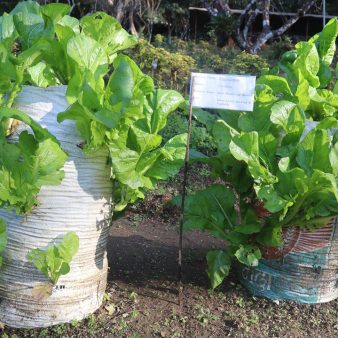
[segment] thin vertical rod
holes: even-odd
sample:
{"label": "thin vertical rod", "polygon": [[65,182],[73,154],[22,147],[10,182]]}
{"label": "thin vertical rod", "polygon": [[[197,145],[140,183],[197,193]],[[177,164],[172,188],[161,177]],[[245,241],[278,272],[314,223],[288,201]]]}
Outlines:
{"label": "thin vertical rod", "polygon": [[326,0],[323,0],[323,27],[325,26],[326,22]]}
{"label": "thin vertical rod", "polygon": [[178,271],[179,293],[179,304],[181,307],[182,301],[182,262],[183,240],[183,226],[184,220],[185,200],[187,189],[186,190],[187,185],[189,165],[190,141],[191,130],[192,120],[193,96],[194,90],[194,78],[193,76],[191,82],[190,95],[189,118],[188,122],[187,137],[186,151],[185,155],[184,168],[183,180],[182,189],[181,212],[180,226],[179,231],[179,238],[178,261]]}

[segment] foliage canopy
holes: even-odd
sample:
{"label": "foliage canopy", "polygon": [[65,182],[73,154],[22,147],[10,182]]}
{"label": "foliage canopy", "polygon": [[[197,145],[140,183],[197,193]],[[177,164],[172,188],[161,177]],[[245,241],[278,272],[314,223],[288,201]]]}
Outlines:
{"label": "foliage canopy", "polygon": [[256,266],[262,256],[262,247],[283,246],[282,230],[286,227],[297,227],[311,229],[322,227],[338,214],[338,144],[337,123],[338,109],[338,74],[331,69],[338,29],[338,21],[334,18],[325,27],[322,32],[306,42],[301,42],[296,45],[296,49],[283,55],[278,66],[266,72],[256,81],[254,112],[218,111],[216,115],[200,111],[196,117],[202,121],[206,121],[217,144],[218,155],[205,160],[212,165],[214,177],[222,180],[224,184],[214,184],[190,197],[185,210],[185,229],[205,229],[220,238],[227,240],[229,244],[226,251],[213,251],[208,254],[208,272],[213,287],[218,286],[229,271],[232,256],[248,266]]}

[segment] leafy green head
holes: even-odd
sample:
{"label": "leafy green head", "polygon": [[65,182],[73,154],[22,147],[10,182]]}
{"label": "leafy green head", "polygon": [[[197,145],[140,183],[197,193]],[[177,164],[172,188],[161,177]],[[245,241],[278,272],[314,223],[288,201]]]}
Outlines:
{"label": "leafy green head", "polygon": [[24,213],[30,212],[38,203],[37,199],[37,195],[43,185],[58,185],[62,180],[64,176],[63,167],[68,155],[63,151],[55,137],[24,113],[13,108],[0,107],[0,124],[6,120],[13,118],[29,126],[34,133],[21,132],[16,142],[7,138],[5,129],[0,128],[0,177],[2,178],[0,182],[0,207],[10,209],[14,208],[17,212]]}
{"label": "leafy green head", "polygon": [[215,184],[189,198],[185,212],[185,227],[205,230],[228,242],[227,251],[214,251],[208,254],[208,273],[214,287],[220,284],[229,271],[231,258],[235,257],[239,262],[251,266],[257,266],[264,247],[283,246],[282,230],[286,227],[297,227],[311,229],[322,227],[338,214],[338,126],[337,117],[338,109],[337,74],[330,68],[335,48],[335,43],[338,32],[338,20],[333,18],[326,26],[322,32],[308,41],[297,43],[295,51],[284,54],[278,67],[267,72],[256,80],[254,112],[219,111],[212,114],[199,112],[198,119],[206,121],[218,147],[218,155],[209,159],[215,177],[224,181],[223,185]]}
{"label": "leafy green head", "polygon": [[337,66],[332,63],[336,48],[336,40],[338,33],[338,22],[335,18],[330,20],[321,32],[313,37],[308,42],[298,42],[294,51],[290,51],[283,54],[278,66],[274,71],[278,75],[283,76],[287,81],[291,91],[293,101],[299,104],[306,114],[308,119],[319,120],[331,116],[337,118],[338,114],[338,79]]}
{"label": "leafy green head", "polygon": [[[79,20],[68,15],[70,8],[67,4],[55,3],[43,6],[33,1],[27,1],[18,4],[13,11],[0,18],[0,104],[10,110],[22,84],[44,87],[63,84],[67,84],[67,99],[71,105],[67,111],[61,113],[57,119],[60,123],[66,119],[74,120],[84,140],[84,151],[95,151],[100,148],[105,148],[110,155],[114,182],[115,210],[119,211],[138,199],[143,197],[146,190],[153,187],[159,179],[164,179],[176,173],[183,162],[186,135],[180,135],[163,144],[159,133],[165,125],[168,117],[183,101],[182,96],[174,91],[155,89],[153,81],[149,76],[144,75],[135,62],[120,53],[136,44],[137,40],[123,29],[117,20],[103,12],[94,13]],[[36,186],[29,194],[35,196],[41,186]],[[0,164],[5,168],[9,159],[0,159]],[[4,114],[4,125],[9,125],[7,119],[13,116]],[[14,45],[20,47],[15,56],[12,49]],[[3,197],[3,205],[8,203],[8,198]],[[10,204],[17,205],[18,200],[11,200]],[[31,205],[20,209],[31,210]],[[23,190],[16,193],[22,198]],[[5,187],[7,195],[9,187]],[[19,159],[14,158],[13,163]]]}

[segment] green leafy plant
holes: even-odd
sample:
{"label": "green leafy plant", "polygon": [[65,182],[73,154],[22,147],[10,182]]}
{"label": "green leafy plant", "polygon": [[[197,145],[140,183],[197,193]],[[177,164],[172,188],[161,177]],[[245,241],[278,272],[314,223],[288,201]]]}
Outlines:
{"label": "green leafy plant", "polygon": [[[15,208],[17,212],[26,213],[31,211],[34,206],[38,204],[36,197],[42,185],[54,185],[60,183],[64,175],[62,168],[67,157],[60,147],[58,142],[51,134],[22,112],[12,108],[13,103],[23,84],[43,85],[43,82],[49,80],[51,84],[60,83],[50,69],[40,63],[42,50],[46,48],[45,38],[53,36],[52,25],[52,9],[65,13],[68,7],[63,5],[49,6],[42,11],[37,3],[29,1],[19,4],[9,15],[5,15],[0,18],[0,139],[1,146],[0,165],[0,171],[3,178],[0,183],[0,207]],[[8,135],[12,133],[15,122],[20,121],[32,129],[33,135],[26,131],[22,132],[16,141],[7,139]],[[20,43],[22,50],[17,56],[12,53],[12,48],[15,43]]]}
{"label": "green leafy plant", "polygon": [[188,80],[191,72],[196,66],[194,58],[183,51],[170,51],[169,46],[155,47],[146,41],[141,39],[135,49],[129,51],[128,53],[140,66],[141,70],[153,77],[156,84],[161,87],[166,88],[174,89],[184,93],[187,89]]}
{"label": "green leafy plant", "polygon": [[[192,122],[190,140],[190,147],[208,155],[214,153],[216,149],[216,145],[213,138],[211,134],[204,125],[199,122],[195,120]],[[178,111],[168,117],[168,121],[166,126],[161,132],[162,138],[163,136],[163,141],[167,141],[173,137],[177,134],[183,133],[187,130],[188,124],[188,117],[184,112]]]}
{"label": "green leafy plant", "polygon": [[[331,19],[322,32],[316,35],[306,42],[300,42],[295,45],[295,50],[284,53],[279,63],[271,73],[277,76],[277,86],[281,86],[281,75],[286,74],[282,77],[287,81],[288,87],[283,90],[288,91],[292,101],[298,104],[302,110],[306,113],[307,118],[318,121],[326,117],[333,117],[337,118],[338,104],[337,96],[338,92],[337,77],[337,66],[331,65],[335,53],[336,47],[335,43],[338,32],[337,20]],[[270,80],[274,81],[273,76]],[[281,92],[282,88],[277,89]],[[285,91],[284,95],[288,94]]]}
{"label": "green leafy plant", "polygon": [[17,142],[9,141],[6,137],[5,131],[0,128],[0,174],[2,178],[0,182],[0,207],[10,209],[15,208],[17,212],[24,213],[30,212],[34,206],[38,205],[37,195],[43,185],[58,185],[64,177],[64,173],[62,169],[67,156],[65,152],[61,149],[57,140],[45,129],[40,126],[24,113],[12,108],[0,108],[0,123],[12,118],[18,120],[27,125],[33,130],[34,134],[29,134],[27,131],[21,132]]}
{"label": "green leafy plant", "polygon": [[104,146],[108,148],[110,152],[115,201],[114,211],[121,211],[129,204],[144,196],[145,190],[153,188],[158,180],[167,178],[177,173],[184,159],[186,139],[185,134],[175,136],[169,140],[162,146],[162,137],[158,134],[165,126],[168,115],[178,107],[183,101],[183,97],[176,91],[155,89],[151,78],[143,74],[134,62],[127,56],[119,55],[114,60],[113,65],[114,69],[107,83],[101,91],[94,91],[90,89],[90,83],[84,83],[79,99],[66,111],[58,116],[60,122],[66,119],[72,119],[76,121],[79,130],[85,141],[84,148],[88,151]]}
{"label": "green leafy plant", "polygon": [[338,158],[337,109],[334,104],[338,97],[335,88],[332,92],[328,87],[333,76],[329,67],[335,49],[335,40],[338,34],[338,22],[335,18],[327,24],[322,33],[306,42],[302,42],[296,45],[296,51],[283,56],[278,70],[274,69],[258,78],[255,91],[254,112],[219,111],[214,114],[199,112],[201,120],[207,121],[217,145],[218,155],[208,159],[213,168],[213,176],[223,184],[214,184],[187,199],[185,214],[185,229],[203,229],[228,242],[227,250],[213,251],[207,255],[208,273],[213,287],[217,287],[228,273],[233,258],[249,266],[257,266],[265,247],[279,247],[283,245],[282,230],[287,227],[299,227],[305,229],[313,229],[322,227],[338,214]]}
{"label": "green leafy plant", "polygon": [[[103,12],[98,12],[84,17],[80,20],[68,15],[71,6],[65,4],[53,3],[43,6],[34,1],[25,1],[18,4],[11,12],[0,17],[0,173],[2,178],[0,182],[0,206],[22,213],[30,212],[38,203],[37,196],[42,186],[59,184],[64,176],[62,168],[67,157],[53,136],[25,114],[13,108],[13,104],[23,85],[43,87],[62,84],[67,85],[67,98],[71,107],[57,116],[59,122],[69,119],[74,120],[83,140],[82,146],[85,152],[94,152],[102,148],[106,149],[112,169],[111,177],[114,183],[114,211],[120,212],[129,204],[144,196],[145,191],[154,187],[158,180],[167,178],[175,174],[183,163],[186,139],[186,134],[175,136],[163,144],[160,132],[166,124],[168,115],[184,101],[182,96],[175,91],[156,89],[152,79],[141,71],[134,61],[119,52],[135,45],[138,41],[123,29],[117,20]],[[48,249],[48,255],[55,254],[61,265],[54,271],[54,266],[42,267],[52,281],[58,280],[58,272],[67,272],[66,264],[61,263],[55,249]],[[9,139],[19,122],[26,124],[33,132],[24,131]],[[43,254],[37,250],[36,255]]]}
{"label": "green leafy plant", "polygon": [[68,232],[59,244],[54,243],[50,245],[44,250],[39,249],[39,248],[31,250],[27,255],[27,259],[34,264],[36,268],[42,272],[49,280],[55,286],[62,275],[66,275],[70,270],[70,264],[73,258],[78,251],[79,247],[79,239],[75,232]]}
{"label": "green leafy plant", "polygon": [[145,40],[140,40],[136,47],[125,52],[135,60],[145,74],[152,76],[156,85],[165,88],[174,89],[187,94],[187,86],[190,77],[190,73],[196,71],[200,72],[219,73],[245,74],[260,75],[263,70],[269,68],[271,62],[276,65],[278,59],[271,60],[273,55],[274,59],[277,52],[271,56],[266,52],[267,58],[262,55],[254,55],[242,52],[236,48],[219,48],[215,44],[202,40],[197,43],[180,39],[176,37],[171,38],[171,42],[165,41],[161,35],[156,35],[154,39],[154,46]]}
{"label": "green leafy plant", "polygon": [[[54,75],[43,79],[43,84],[68,83],[67,99],[72,104],[67,111],[60,114],[58,118],[59,123],[67,119],[74,120],[84,140],[83,147],[85,151],[95,151],[104,146],[110,153],[112,168],[112,176],[114,183],[115,211],[120,211],[139,198],[143,198],[145,189],[153,188],[158,179],[164,179],[176,173],[183,162],[184,154],[185,134],[175,137],[162,146],[159,132],[166,125],[167,116],[183,102],[182,96],[174,91],[155,89],[152,79],[142,73],[134,61],[118,52],[135,45],[136,40],[123,29],[116,19],[102,12],[96,13],[78,20],[67,15],[68,5],[52,4],[40,7],[28,1],[25,8],[30,19],[38,15],[42,27],[36,29],[31,45],[23,39],[31,28],[22,28],[21,36],[23,49],[22,53],[38,50],[38,60],[28,68],[27,76],[32,85],[40,85],[35,80],[35,71],[32,67],[43,66],[47,74]],[[19,30],[21,26],[16,24],[16,8],[12,14],[15,28]],[[11,38],[16,35],[13,31]],[[50,29],[54,34],[49,34]]]}
{"label": "green leafy plant", "polygon": [[262,70],[270,68],[268,62],[261,57],[262,56],[250,54],[245,52],[240,52],[242,53],[237,54],[233,60],[232,61],[230,66],[229,73],[242,74],[260,75],[262,71]]}

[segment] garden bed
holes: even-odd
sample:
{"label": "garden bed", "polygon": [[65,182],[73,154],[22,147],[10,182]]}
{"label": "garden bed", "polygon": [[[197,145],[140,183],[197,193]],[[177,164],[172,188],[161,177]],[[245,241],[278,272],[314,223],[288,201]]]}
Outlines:
{"label": "garden bed", "polygon": [[[205,256],[207,251],[222,244],[204,233],[190,232],[185,234],[184,239],[183,308],[178,307],[178,290],[176,282],[177,271],[178,213],[164,205],[168,195],[179,188],[179,180],[175,180],[161,186],[151,194],[145,202],[139,204],[122,218],[117,221],[111,229],[108,245],[108,256],[110,264],[109,280],[103,307],[84,321],[37,330],[16,330],[5,328],[0,331],[3,337],[154,337],[287,337],[322,336],[333,337],[338,335],[337,315],[338,311],[338,300],[319,305],[298,305],[288,302],[275,302],[250,296],[243,288],[233,272],[217,291],[209,291],[210,284],[205,272],[206,266]],[[203,171],[199,167],[192,175],[191,183],[204,185]]]}

